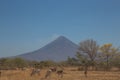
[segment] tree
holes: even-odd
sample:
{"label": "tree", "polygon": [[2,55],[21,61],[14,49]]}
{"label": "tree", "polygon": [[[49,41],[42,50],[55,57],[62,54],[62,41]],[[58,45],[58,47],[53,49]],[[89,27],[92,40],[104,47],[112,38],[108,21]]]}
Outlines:
{"label": "tree", "polygon": [[100,57],[104,60],[106,61],[106,69],[107,71],[110,67],[109,64],[110,66],[110,62],[115,56],[119,51],[119,49],[112,46],[112,44],[108,43],[110,44],[104,44],[104,45],[100,47],[101,55]]}
{"label": "tree", "polygon": [[79,51],[77,53],[76,57],[83,63],[84,63],[87,67],[90,62],[93,67],[95,63],[95,59],[96,57],[98,52],[99,46],[96,42],[97,41],[91,40],[86,40],[82,42],[81,41],[79,47]]}
{"label": "tree", "polygon": [[11,58],[1,58],[0,61],[0,69],[13,69],[14,67],[14,65]]}
{"label": "tree", "polygon": [[7,66],[6,61],[9,59],[6,58],[1,58],[0,61],[0,69],[6,69],[6,64]]}
{"label": "tree", "polygon": [[79,65],[78,62],[79,61],[75,58],[72,58],[68,56],[66,64],[68,64],[70,66],[74,66]]}
{"label": "tree", "polygon": [[27,62],[21,58],[14,58],[13,61],[14,66],[18,68],[23,68],[27,66]]}
{"label": "tree", "polygon": [[120,72],[120,53],[116,55],[113,59],[111,63],[113,64],[111,65],[119,69]]}

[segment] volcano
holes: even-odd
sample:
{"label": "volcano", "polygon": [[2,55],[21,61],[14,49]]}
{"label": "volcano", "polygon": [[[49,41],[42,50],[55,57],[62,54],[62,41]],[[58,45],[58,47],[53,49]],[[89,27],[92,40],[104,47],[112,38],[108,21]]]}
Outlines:
{"label": "volcano", "polygon": [[71,57],[75,57],[76,53],[78,49],[78,45],[77,45],[65,37],[63,36],[59,36],[58,38],[48,44],[41,48],[37,50],[30,52],[26,53],[16,56],[17,57],[18,57],[28,60],[42,61],[47,60],[58,61],[62,61],[67,60],[68,56]]}

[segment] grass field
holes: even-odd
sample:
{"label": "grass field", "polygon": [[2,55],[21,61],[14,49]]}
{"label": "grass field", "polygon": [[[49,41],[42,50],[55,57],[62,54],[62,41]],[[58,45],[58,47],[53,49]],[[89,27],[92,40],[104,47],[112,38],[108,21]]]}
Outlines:
{"label": "grass field", "polygon": [[37,74],[31,77],[30,75],[31,71],[32,70],[27,70],[23,71],[19,70],[12,70],[2,71],[2,76],[1,74],[0,80],[120,80],[120,72],[116,71],[118,72],[112,71],[114,72],[110,71],[109,72],[99,71],[88,71],[88,75],[87,79],[84,75],[84,72],[82,71],[77,71],[77,69],[75,68],[65,68],[64,73],[64,74],[63,78],[58,78],[57,74],[56,73],[52,73],[51,77],[48,79],[44,79],[45,74],[47,69],[45,69],[41,70],[41,75],[37,75]]}

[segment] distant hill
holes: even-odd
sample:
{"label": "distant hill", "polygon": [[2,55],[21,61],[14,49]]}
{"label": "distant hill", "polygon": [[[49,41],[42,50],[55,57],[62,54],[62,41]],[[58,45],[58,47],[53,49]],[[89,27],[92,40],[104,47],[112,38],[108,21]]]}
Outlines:
{"label": "distant hill", "polygon": [[74,57],[77,51],[78,47],[78,45],[77,45],[65,37],[63,36],[58,37],[56,40],[55,40],[43,47],[39,49],[32,52],[27,53],[16,56],[16,57],[20,57],[24,59],[31,60],[41,61],[46,60],[61,61],[65,60],[69,57],[67,56]]}

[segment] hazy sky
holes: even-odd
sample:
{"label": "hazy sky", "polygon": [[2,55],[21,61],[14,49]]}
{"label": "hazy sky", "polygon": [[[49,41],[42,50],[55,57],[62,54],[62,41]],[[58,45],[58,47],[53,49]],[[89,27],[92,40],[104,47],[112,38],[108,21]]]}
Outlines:
{"label": "hazy sky", "polygon": [[11,56],[28,52],[38,49],[42,47],[57,37],[61,35],[66,37],[71,40],[77,44],[81,41],[88,39],[92,39],[97,41],[99,45],[106,43],[112,43],[116,46],[120,46],[120,0],[0,0],[0,57],[4,57]]}

